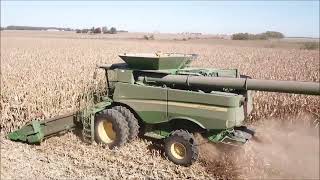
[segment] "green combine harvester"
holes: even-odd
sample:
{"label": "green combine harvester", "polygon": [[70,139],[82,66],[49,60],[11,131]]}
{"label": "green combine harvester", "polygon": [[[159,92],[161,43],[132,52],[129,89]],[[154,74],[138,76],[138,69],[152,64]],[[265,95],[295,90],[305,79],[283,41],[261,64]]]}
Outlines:
{"label": "green combine harvester", "polygon": [[281,81],[269,80],[257,80],[240,74],[237,69],[224,70],[226,69],[192,68],[188,66],[198,56],[194,54],[160,53],[154,54],[123,54],[119,56],[126,62],[109,66],[105,65],[99,67],[105,70],[108,95],[101,98],[100,102],[84,110],[42,121],[35,120],[18,130],[8,134],[10,140],[32,143],[39,143],[49,137],[77,128],[81,128],[84,141],[90,142],[96,141],[110,148],[119,147],[136,138],[138,134],[155,139],[163,140],[166,155],[170,160],[179,165],[188,166],[197,160],[199,152],[197,141],[192,134],[199,133],[213,143],[223,143],[233,145],[240,145],[245,143],[254,135],[254,131],[243,125],[244,120],[250,113],[252,109],[252,98],[250,94],[250,90],[301,94],[320,95],[320,86],[318,82]]}

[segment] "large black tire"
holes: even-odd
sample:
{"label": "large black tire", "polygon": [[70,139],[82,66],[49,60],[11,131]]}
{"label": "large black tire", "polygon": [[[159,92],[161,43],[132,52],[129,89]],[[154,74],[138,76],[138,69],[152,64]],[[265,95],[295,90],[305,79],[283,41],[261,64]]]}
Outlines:
{"label": "large black tire", "polygon": [[129,141],[136,139],[138,135],[139,131],[139,125],[138,121],[135,117],[133,113],[127,108],[123,106],[115,106],[111,109],[114,109],[120,112],[125,118],[128,123],[129,131]]}
{"label": "large black tire", "polygon": [[119,112],[115,110],[111,109],[106,109],[101,113],[96,116],[95,121],[95,128],[94,126],[95,134],[95,141],[104,145],[106,145],[111,149],[122,146],[123,145],[128,141],[129,130],[127,121],[126,121],[124,116]]}
{"label": "large black tire", "polygon": [[193,164],[198,158],[199,151],[197,146],[196,143],[195,139],[192,134],[187,131],[183,130],[177,130],[173,132],[172,132],[170,136],[169,137],[165,139],[165,152],[169,160],[170,160],[176,164],[184,166],[189,166]]}

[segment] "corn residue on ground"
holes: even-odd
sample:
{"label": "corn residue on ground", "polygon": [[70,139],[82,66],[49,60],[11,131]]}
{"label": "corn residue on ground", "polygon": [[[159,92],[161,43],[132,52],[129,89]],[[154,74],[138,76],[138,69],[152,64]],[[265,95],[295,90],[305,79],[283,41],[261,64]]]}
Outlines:
{"label": "corn residue on ground", "polygon": [[1,96],[0,100],[1,118],[1,179],[60,179],[64,178],[75,179],[85,178],[94,179],[144,178],[163,179],[232,179],[249,179],[294,178],[303,179],[310,178],[319,179],[319,142],[320,100],[318,96],[297,95],[280,93],[254,92],[254,110],[247,123],[251,126],[256,128],[259,136],[241,148],[237,149],[205,143],[200,147],[202,154],[198,162],[188,168],[175,165],[166,159],[161,150],[148,141],[140,139],[117,150],[109,150],[96,145],[89,145],[82,142],[80,137],[71,133],[45,140],[40,146],[12,142],[5,138],[6,134],[21,127],[35,117],[44,119],[74,111],[91,103],[93,92],[97,92],[101,95],[105,94],[106,85],[104,71],[95,68],[100,64],[109,64],[121,62],[118,54],[128,52],[136,53],[165,52],[196,53],[200,57],[191,65],[197,67],[205,67],[227,69],[237,68],[242,74],[258,79],[268,79],[309,81],[320,82],[319,50],[302,50],[295,48],[269,48],[261,46],[254,46],[251,41],[234,43],[229,40],[199,39],[184,41],[178,41],[167,39],[149,41],[141,39],[115,38],[106,38],[102,35],[95,38],[88,35],[84,36],[74,33],[61,32],[57,33],[43,32],[3,31],[1,35]]}

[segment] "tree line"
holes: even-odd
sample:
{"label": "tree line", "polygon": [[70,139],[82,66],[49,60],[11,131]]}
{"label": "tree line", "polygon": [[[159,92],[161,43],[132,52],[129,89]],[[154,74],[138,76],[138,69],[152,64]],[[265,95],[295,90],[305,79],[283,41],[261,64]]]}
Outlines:
{"label": "tree line", "polygon": [[15,26],[11,25],[13,26],[1,27],[1,30],[46,30],[53,29],[61,31],[72,31],[75,29],[70,28],[66,28],[50,27],[41,27],[25,26]]}
{"label": "tree line", "polygon": [[265,31],[267,32],[257,34],[243,33],[236,33],[232,35],[232,40],[259,40],[276,39],[280,39],[286,37],[281,32],[273,31]]}
{"label": "tree line", "polygon": [[114,27],[112,27],[109,29],[105,26],[103,27],[93,27],[90,29],[76,29],[76,33],[87,33],[102,34],[100,33],[107,34],[116,34],[118,32],[128,32],[126,31],[116,31],[118,30]]}
{"label": "tree line", "polygon": [[93,27],[89,29],[76,29],[68,28],[50,27],[43,27],[25,26],[15,26],[11,25],[13,26],[1,27],[1,31],[4,30],[33,30],[44,31],[48,30],[67,31],[74,31],[77,33],[86,33],[101,34],[99,33],[108,34],[115,34],[118,32],[127,32],[129,31],[122,30],[118,30],[114,27],[111,27],[109,30],[106,26],[102,27]]}

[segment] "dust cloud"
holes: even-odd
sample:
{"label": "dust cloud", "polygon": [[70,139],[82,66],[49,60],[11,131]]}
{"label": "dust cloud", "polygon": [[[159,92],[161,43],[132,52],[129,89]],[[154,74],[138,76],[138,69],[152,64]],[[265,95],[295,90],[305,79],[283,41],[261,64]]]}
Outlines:
{"label": "dust cloud", "polygon": [[319,127],[314,124],[310,119],[305,117],[304,120],[284,120],[268,119],[252,125],[256,129],[256,134],[254,138],[244,145],[240,147],[235,147],[228,145],[204,143],[200,144],[200,149],[201,153],[200,160],[203,165],[206,166],[207,170],[217,178],[230,179],[315,179],[319,179]]}

